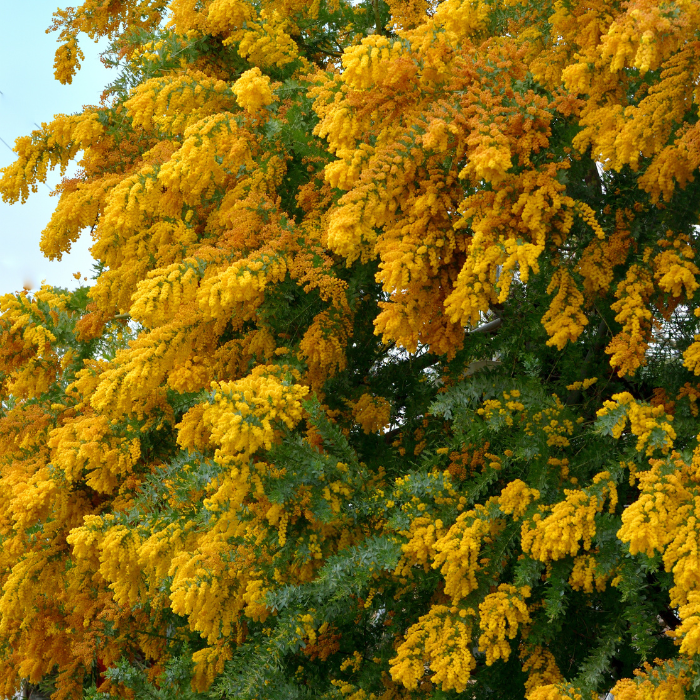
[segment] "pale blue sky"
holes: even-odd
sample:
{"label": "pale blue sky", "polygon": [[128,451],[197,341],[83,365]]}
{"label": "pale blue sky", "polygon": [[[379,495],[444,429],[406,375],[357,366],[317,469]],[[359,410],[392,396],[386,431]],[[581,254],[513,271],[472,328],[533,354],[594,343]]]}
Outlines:
{"label": "pale blue sky", "polygon": [[[85,37],[80,42],[86,59],[71,85],[64,86],[53,79],[53,55],[57,45],[57,33],[46,34],[45,30],[51,23],[51,18],[58,5],[58,0],[0,0],[0,25],[4,28],[0,51],[0,129],[0,137],[12,147],[16,137],[28,134],[38,124],[50,121],[54,114],[79,112],[84,104],[97,104],[104,87],[114,79],[114,72],[105,68],[98,59],[101,48]],[[78,271],[90,276],[93,262],[88,249],[91,244],[89,233],[85,232],[72,251],[59,262],[52,262],[43,257],[39,248],[40,233],[50,218],[56,201],[41,184],[38,192],[32,195],[24,205],[18,203],[12,206],[0,201],[0,294],[19,290],[27,281],[35,288],[44,280],[52,285],[74,288],[77,283],[72,274]],[[14,154],[0,142],[0,168],[13,163]],[[55,173],[48,184],[55,185],[59,178]],[[69,1],[60,3],[62,7],[78,3]]]}

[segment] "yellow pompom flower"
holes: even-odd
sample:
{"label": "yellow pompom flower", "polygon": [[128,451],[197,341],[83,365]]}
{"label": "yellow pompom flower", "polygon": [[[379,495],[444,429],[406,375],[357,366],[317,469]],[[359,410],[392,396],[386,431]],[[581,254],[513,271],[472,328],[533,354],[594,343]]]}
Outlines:
{"label": "yellow pompom flower", "polygon": [[538,500],[540,496],[538,489],[529,488],[526,483],[519,479],[515,479],[508,484],[502,491],[498,499],[500,509],[503,513],[512,515],[513,519],[517,520],[522,517],[529,506],[531,502]]}
{"label": "yellow pompom flower", "polygon": [[392,678],[401,683],[410,690],[416,689],[424,676],[427,665],[433,674],[430,680],[444,691],[453,690],[459,693],[464,692],[469,681],[471,671],[477,666],[471,651],[471,624],[462,616],[452,613],[449,607],[442,605],[434,605],[427,615],[422,616],[406,633],[405,640],[398,648],[396,657],[390,661]]}
{"label": "yellow pompom flower", "polygon": [[365,434],[375,433],[383,430],[390,424],[391,408],[391,404],[385,398],[381,397],[373,396],[369,394],[363,394],[361,398],[352,404],[352,411],[354,420],[359,424]]}
{"label": "yellow pompom flower", "polygon": [[270,85],[270,78],[262,73],[257,66],[241,74],[243,75],[234,83],[232,89],[237,98],[238,104],[252,115],[256,115],[265,107],[274,101],[274,97]]}
{"label": "yellow pompom flower", "polygon": [[486,664],[491,665],[499,659],[507,661],[511,652],[510,645],[506,639],[514,639],[517,634],[519,626],[527,625],[531,619],[524,599],[530,596],[531,592],[530,587],[524,586],[519,589],[510,584],[501,584],[497,592],[487,595],[479,607],[481,635],[479,639],[479,648],[486,653]]}

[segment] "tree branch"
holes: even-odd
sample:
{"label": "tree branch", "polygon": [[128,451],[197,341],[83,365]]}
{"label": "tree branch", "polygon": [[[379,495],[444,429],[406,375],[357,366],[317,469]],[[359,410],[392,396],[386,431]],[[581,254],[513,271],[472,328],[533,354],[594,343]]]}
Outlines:
{"label": "tree branch", "polygon": [[500,317],[497,318],[478,327],[470,331],[470,333],[487,333],[497,330],[502,324],[504,320]]}

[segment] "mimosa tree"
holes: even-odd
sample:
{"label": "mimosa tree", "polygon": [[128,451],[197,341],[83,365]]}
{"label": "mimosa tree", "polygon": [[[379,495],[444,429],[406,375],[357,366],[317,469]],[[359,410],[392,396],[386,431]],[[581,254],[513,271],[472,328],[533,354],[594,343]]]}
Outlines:
{"label": "mimosa tree", "polygon": [[41,238],[44,255],[58,259],[89,228],[96,265],[91,283],[73,291],[49,286],[0,298],[0,694],[11,695],[24,681],[53,689],[55,698],[182,698],[398,700],[412,698],[587,700],[612,691],[617,700],[680,700],[700,687],[700,420],[700,271],[695,261],[700,200],[700,2],[696,0],[89,0],[55,14],[57,80],[70,82],[82,58],[78,41],[108,37],[116,81],[78,115],[61,115],[15,143],[16,162],[1,172],[4,201],[23,203],[52,170],[78,160],[78,174],[60,183],[55,211]]}

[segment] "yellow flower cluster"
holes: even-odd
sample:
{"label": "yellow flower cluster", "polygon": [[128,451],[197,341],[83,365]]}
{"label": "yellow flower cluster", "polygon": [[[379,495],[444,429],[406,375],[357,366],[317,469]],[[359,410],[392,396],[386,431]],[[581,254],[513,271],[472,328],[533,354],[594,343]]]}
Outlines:
{"label": "yellow flower cluster", "polygon": [[94,226],[105,205],[109,193],[114,186],[121,181],[122,176],[110,174],[92,182],[65,182],[57,188],[61,195],[48,223],[41,234],[41,250],[47,258],[60,260],[63,254],[70,251],[71,246],[79,237],[82,230]]}
{"label": "yellow flower cluster", "polygon": [[[166,43],[163,39],[156,41],[149,41],[134,48],[129,57],[130,61],[133,65],[138,65],[143,67],[149,62],[157,60]],[[162,53],[167,55],[170,54],[167,50]]]}
{"label": "yellow flower cluster", "polygon": [[[697,166],[698,156],[690,145],[697,137],[694,128],[684,129],[674,143],[672,124],[683,118],[688,98],[687,74],[695,52],[680,50],[688,27],[696,27],[700,21],[697,9],[690,3],[683,3],[683,12],[672,16],[662,10],[660,5],[643,0],[635,0],[618,17],[605,16],[607,30],[599,42],[591,42],[563,72],[563,79],[570,91],[589,95],[581,114],[582,131],[574,138],[574,146],[582,151],[592,145],[595,159],[616,170],[628,165],[637,171],[641,157],[651,160],[640,180],[640,186],[652,195],[653,202],[661,197],[670,198],[676,185],[684,186]],[[664,79],[654,86],[637,104],[623,107],[617,103],[613,109],[604,99],[623,69],[635,67],[643,74],[662,66]],[[565,36],[573,27],[571,22],[568,28],[561,27]]]}
{"label": "yellow flower cluster", "polygon": [[56,51],[54,61],[54,78],[62,84],[72,84],[72,79],[80,65],[80,61],[84,60],[84,54],[78,45],[77,38],[73,36],[63,43]]}
{"label": "yellow flower cluster", "polygon": [[114,37],[121,27],[138,26],[140,30],[147,33],[156,29],[162,21],[166,8],[161,4],[154,5],[146,0],[131,0],[122,3],[117,7],[106,8],[100,0],[83,0],[78,7],[71,7],[54,12],[52,25],[48,31],[60,31],[58,41],[60,45],[55,54],[54,66],[56,78],[63,83],[70,83],[83,58],[82,53],[77,45],[77,35],[84,33],[95,39],[108,36]]}
{"label": "yellow flower cluster", "polygon": [[77,482],[84,477],[86,485],[100,493],[113,493],[124,476],[129,473],[141,455],[140,442],[138,438],[124,438],[115,436],[111,433],[109,420],[103,416],[85,416],[68,422],[52,431],[48,444],[52,457],[52,463],[61,470],[65,479],[71,483]]}
{"label": "yellow flower cluster", "polygon": [[583,286],[586,297],[590,300],[597,295],[607,292],[613,280],[613,268],[617,265],[624,263],[630,247],[630,237],[629,224],[632,217],[630,211],[617,209],[615,213],[616,221],[616,227],[614,233],[606,239],[602,240],[597,237],[586,246],[580,256],[576,269],[583,279]]}
{"label": "yellow flower cluster", "polygon": [[[134,607],[144,598],[145,588],[141,567],[138,560],[138,548],[141,543],[139,537],[132,529],[122,525],[116,525],[107,529],[100,543],[100,563],[99,572],[110,585],[114,593],[115,602],[119,605]],[[70,535],[67,539],[69,544],[74,543]]]}
{"label": "yellow flower cluster", "polygon": [[363,394],[358,400],[352,403],[352,412],[353,418],[357,424],[359,424],[365,434],[373,433],[382,431],[390,425],[391,411],[391,404],[387,399],[369,394]]}
{"label": "yellow flower cluster", "polygon": [[298,58],[298,48],[292,36],[298,29],[294,22],[305,15],[313,15],[313,7],[296,3],[267,2],[256,12],[254,6],[244,0],[208,0],[205,4],[188,0],[174,0],[168,4],[171,17],[169,25],[176,28],[179,34],[194,37],[209,34],[223,38],[223,46],[237,45],[238,54],[250,64],[264,68],[275,66],[282,67]]}
{"label": "yellow flower cluster", "polygon": [[565,269],[561,268],[555,272],[547,289],[547,293],[551,294],[555,289],[559,289],[542,319],[542,323],[550,337],[546,345],[554,346],[559,350],[563,349],[567,342],[575,342],[588,324],[588,319],[581,310],[584,299],[571,276]]}
{"label": "yellow flower cluster", "polygon": [[458,609],[440,605],[434,605],[427,615],[422,616],[417,623],[409,628],[402,644],[397,648],[397,656],[391,660],[391,675],[394,680],[402,683],[406,688],[414,690],[423,679],[427,668],[433,673],[430,680],[444,691],[454,690],[458,693],[464,692],[467,687],[471,672],[476,666],[476,662],[471,652],[472,628],[466,617],[475,615],[472,609]]}
{"label": "yellow flower cluster", "polygon": [[445,532],[442,521],[433,521],[430,517],[420,516],[411,521],[409,531],[402,533],[410,539],[402,547],[403,555],[396,567],[395,574],[402,577],[410,576],[411,568],[416,565],[421,566],[426,572],[430,569],[436,554],[435,547],[436,542],[444,536]]}
{"label": "yellow flower cluster", "polygon": [[526,483],[518,479],[509,482],[498,497],[498,504],[501,511],[506,514],[511,515],[516,521],[523,516],[531,503],[539,499],[541,493],[536,489],[528,487]]}
{"label": "yellow flower cluster", "polygon": [[244,594],[242,599],[246,606],[245,611],[246,615],[255,621],[260,621],[264,622],[270,613],[270,611],[265,604],[265,597],[268,591],[262,579],[253,577],[246,585]]}
{"label": "yellow flower cluster", "polygon": [[695,252],[689,244],[683,244],[679,237],[674,240],[675,247],[660,253],[653,259],[654,277],[657,281],[659,288],[675,297],[680,298],[683,293],[687,301],[692,299],[694,294],[700,285],[697,280],[697,276],[700,275],[700,269],[692,262]]}
{"label": "yellow flower cluster", "polygon": [[196,335],[188,319],[156,328],[152,333],[142,336],[127,349],[119,350],[111,367],[102,373],[90,401],[93,408],[107,415],[144,415],[149,408],[162,402],[163,389],[161,383],[175,366],[193,354],[192,350],[197,344],[206,340],[206,334]]}
{"label": "yellow flower cluster", "polygon": [[200,421],[211,431],[211,440],[217,447],[215,458],[221,464],[240,464],[247,463],[248,458],[260,448],[270,449],[274,441],[277,422],[282,423],[292,429],[302,418],[301,400],[309,391],[307,387],[289,383],[279,376],[279,368],[272,366],[258,366],[247,376],[237,381],[212,383],[213,403],[205,408],[203,412],[195,412],[196,422],[189,420],[187,414],[182,420],[178,439],[181,445],[191,447],[192,439]]}
{"label": "yellow flower cluster", "polygon": [[94,515],[86,517],[82,525],[71,530],[66,539],[67,543],[72,546],[76,558],[89,572],[97,562],[99,575],[107,582],[114,593],[114,598],[117,604],[132,607],[138,604],[145,594],[145,583],[138,555],[138,549],[141,543],[137,532],[123,525],[112,523],[114,516],[110,514],[103,517]]}
{"label": "yellow flower cluster", "polygon": [[563,681],[559,683],[553,683],[536,687],[527,695],[527,700],[584,700],[584,695],[576,688],[570,684]]}
{"label": "yellow flower cluster", "polygon": [[158,268],[149,272],[144,280],[140,281],[132,297],[132,305],[130,309],[130,314],[133,319],[148,328],[153,328],[163,325],[172,320],[185,304],[189,304],[195,301],[200,278],[197,261],[192,260],[186,260],[181,263],[174,263],[164,268]]}
{"label": "yellow flower cluster", "polygon": [[522,667],[522,672],[529,674],[525,683],[526,698],[530,700],[532,691],[542,686],[550,685],[554,685],[562,681],[563,677],[551,652],[544,647],[538,645],[534,647],[522,646],[519,656],[523,660]]}
{"label": "yellow flower cluster", "polygon": [[[339,202],[340,206],[336,209],[328,227],[327,240],[330,249],[346,258],[349,263],[359,258],[364,261],[373,258],[373,246],[377,239],[376,233],[373,229],[377,222],[376,218],[366,211],[363,202],[347,202],[344,196]],[[337,184],[332,182],[331,177],[340,175],[337,170],[328,174],[329,180],[338,187],[348,184],[339,180]]]}
{"label": "yellow flower cluster", "polygon": [[203,280],[197,295],[199,307],[207,318],[225,318],[233,315],[236,310],[246,318],[251,317],[255,309],[263,300],[264,291],[269,283],[281,281],[286,276],[287,268],[285,259],[277,255],[264,253],[239,260]]}
{"label": "yellow flower cluster", "polygon": [[[422,143],[425,148],[434,150],[438,152],[446,152],[448,149],[448,142],[451,136],[457,136],[460,130],[453,124],[449,124],[441,119],[432,119],[429,123],[425,133],[422,138]],[[428,197],[425,202],[429,206],[435,203],[437,196],[434,197],[432,202]]]}
{"label": "yellow flower cluster", "polygon": [[496,519],[491,519],[485,507],[478,504],[474,509],[460,514],[444,536],[437,540],[434,546],[436,553],[432,567],[439,568],[445,580],[445,594],[450,596],[455,604],[478,587],[476,575],[480,568],[479,558],[482,542],[491,535],[496,534],[502,526],[502,522]]}
{"label": "yellow flower cluster", "polygon": [[232,89],[236,96],[238,104],[252,115],[256,115],[265,107],[271,104],[274,100],[269,77],[261,73],[260,69],[256,66],[242,74],[238,80],[234,83]]}
{"label": "yellow flower cluster", "polygon": [[582,381],[578,381],[571,384],[566,387],[568,391],[586,390],[596,383],[598,380],[597,376],[592,378],[588,378]]}
{"label": "yellow flower cluster", "polygon": [[529,435],[534,435],[534,430],[539,429],[547,435],[547,445],[551,447],[568,447],[570,443],[569,438],[573,433],[574,429],[574,425],[570,419],[566,418],[562,418],[561,414],[565,409],[558,396],[553,394],[554,405],[532,414],[532,421],[525,424],[525,432]]}
{"label": "yellow flower cluster", "polygon": [[352,88],[357,90],[368,89],[396,77],[390,72],[390,64],[403,55],[406,49],[403,43],[399,41],[393,41],[382,35],[373,35],[362,39],[361,43],[345,51],[342,58],[343,71],[343,82]]}
{"label": "yellow flower cluster", "polygon": [[[418,86],[433,90],[464,64],[449,52],[459,47],[459,38],[470,35],[466,24],[455,24],[454,16],[468,16],[478,24],[488,11],[487,3],[444,2],[429,21],[411,38],[392,44],[384,37],[372,36],[345,53],[343,76],[321,79],[314,92],[321,121],[314,132],[329,139],[329,148],[338,158],[326,167],[326,180],[332,185],[349,191],[331,211],[328,230],[328,245],[349,262],[380,256],[380,280],[392,299],[384,305],[375,326],[386,342],[397,340],[410,349],[416,346],[417,339],[441,352],[461,341],[462,325],[476,325],[492,303],[505,300],[516,273],[525,283],[530,273],[539,271],[538,262],[551,231],[557,231],[558,241],[569,232],[577,212],[601,235],[592,211],[564,194],[555,165],[513,174],[512,162],[530,163],[530,155],[547,145],[551,117],[544,100],[515,96],[516,112],[502,102],[492,84],[467,96],[458,110],[442,104],[439,111],[427,112],[425,121],[414,123],[411,110],[419,109],[425,94]],[[381,130],[374,145],[363,134],[374,133],[376,117],[368,110],[357,109],[359,95],[369,88],[399,90],[407,107],[392,101],[393,126]],[[449,142],[454,164],[463,158],[468,163],[444,176],[426,163],[437,163]],[[466,178],[480,192],[467,198],[457,191],[459,177]],[[515,46],[499,45],[504,64],[517,65]],[[430,174],[415,191],[411,187],[417,167],[427,167]],[[475,69],[496,83],[502,78],[477,60]],[[460,238],[445,232],[468,225],[473,236]],[[483,181],[501,181],[504,187],[483,191]],[[438,329],[439,309],[445,309],[448,322]],[[462,219],[455,223],[451,218],[457,204]],[[409,52],[416,52],[422,59],[407,61]],[[511,84],[503,84],[503,94],[510,94]],[[428,161],[417,163],[418,152]],[[492,119],[494,113],[509,115]],[[530,115],[524,124],[521,114]]]}
{"label": "yellow flower cluster", "polygon": [[458,178],[463,179],[470,178],[473,182],[484,181],[496,185],[502,182],[506,177],[506,173],[512,166],[511,153],[507,138],[499,132],[495,124],[492,124],[488,132],[472,136],[467,142],[474,147],[469,163],[460,171]]}
{"label": "yellow flower cluster", "polygon": [[620,376],[633,375],[640,366],[645,364],[645,353],[648,346],[651,333],[651,322],[652,314],[646,303],[653,292],[653,286],[649,272],[637,265],[632,265],[628,270],[625,278],[618,286],[615,295],[618,300],[610,306],[616,313],[616,321],[622,325],[622,330],[612,339],[605,351],[611,355],[610,363],[617,371]]}
{"label": "yellow flower cluster", "polygon": [[[404,291],[393,295],[392,301],[380,303],[380,312],[375,321],[375,332],[381,336],[384,343],[399,342],[410,352],[415,352],[422,345],[428,345],[436,352],[446,354],[450,359],[461,346],[464,336],[464,329],[459,325],[450,321],[442,313],[442,298],[444,298],[444,285],[433,281],[430,285],[413,283]],[[433,309],[430,320],[426,320],[425,313],[427,309]]]}
{"label": "yellow flower cluster", "polygon": [[163,134],[172,135],[183,135],[186,129],[205,117],[224,111],[230,111],[233,105],[233,97],[229,86],[224,80],[217,80],[200,71],[188,69],[174,79],[170,76],[153,78],[140,84],[124,104],[134,126],[149,131],[154,128]]}
{"label": "yellow flower cluster", "polygon": [[634,679],[626,678],[619,680],[610,691],[616,699],[623,700],[685,700],[688,696],[687,692],[691,684],[691,680],[684,669],[678,670],[673,668],[668,662],[663,662],[657,659],[657,666],[652,666],[648,663],[644,664],[644,671],[637,671]]}
{"label": "yellow flower cluster", "polygon": [[525,408],[524,404],[518,400],[520,397],[520,393],[517,389],[512,391],[503,393],[503,400],[493,399],[484,401],[483,407],[477,410],[478,414],[484,417],[486,421],[503,420],[509,427],[514,425],[513,414],[522,412]]}
{"label": "yellow flower cluster", "polygon": [[[133,217],[139,213],[139,199],[143,198],[146,205],[154,208],[162,214],[167,212],[179,217],[183,203],[193,207],[200,205],[202,193],[235,181],[235,173],[250,161],[250,150],[253,141],[244,130],[236,128],[230,113],[224,112],[204,117],[185,129],[182,144],[159,169],[147,164],[134,178],[125,180],[123,195],[118,185],[105,212],[106,217],[113,215],[111,210],[134,210]],[[127,194],[134,204],[124,204],[120,198]],[[163,187],[167,188],[166,193],[161,192]]]}
{"label": "yellow flower cluster", "polygon": [[[539,513],[535,514],[532,519],[523,523],[521,533],[523,551],[542,562],[555,561],[568,555],[576,556],[582,545],[585,550],[590,550],[593,537],[596,532],[595,515],[602,512],[606,496],[610,499],[609,510],[613,511],[617,503],[617,490],[608,472],[600,472],[593,480],[593,485],[587,489],[564,489],[565,499],[552,506],[549,514],[544,517]],[[543,513],[548,510],[541,506]]]}
{"label": "yellow flower cluster", "polygon": [[37,183],[45,183],[48,170],[58,167],[63,176],[70,162],[78,152],[96,145],[104,133],[104,127],[100,124],[98,114],[93,111],[86,111],[78,115],[55,115],[53,121],[32,132],[31,136],[20,137],[16,141],[14,150],[17,156],[13,164],[3,170],[3,200],[10,203],[18,201],[25,202],[30,191],[37,192]]}
{"label": "yellow flower cluster", "polygon": [[231,35],[238,30],[242,29],[246,23],[254,19],[254,14],[253,9],[249,3],[244,0],[214,0],[208,4],[207,13],[207,27],[210,32],[215,35],[225,34],[226,35]]}
{"label": "yellow flower cluster", "polygon": [[606,235],[598,222],[594,211],[589,205],[583,202],[577,201],[573,207],[574,211],[591,227],[598,239],[605,239]]}
{"label": "yellow flower cluster", "polygon": [[696,375],[700,375],[700,334],[694,335],[694,341],[686,350],[683,354],[684,362],[685,367],[691,371]]}
{"label": "yellow flower cluster", "polygon": [[173,578],[171,589],[171,607],[174,613],[188,617],[192,630],[200,633],[210,645],[214,645],[221,637],[228,637],[235,628],[235,622],[244,606],[244,592],[249,581],[255,574],[255,560],[237,547],[234,553],[242,567],[247,566],[248,570],[238,571],[227,565],[225,553],[230,547],[222,534],[209,533],[201,539],[193,553],[184,551],[173,556],[169,573]]}
{"label": "yellow flower cluster", "polygon": [[[240,39],[238,49],[239,54],[251,64],[265,68],[275,66],[282,67],[299,59],[299,51],[296,43],[288,30],[293,31],[288,20],[275,10],[269,11],[263,9],[259,15],[260,21],[250,23]],[[238,39],[233,35],[223,41],[226,45]]]}
{"label": "yellow flower cluster", "polygon": [[491,665],[499,659],[507,661],[511,652],[510,644],[506,639],[514,640],[520,626],[529,624],[531,619],[524,599],[529,597],[531,593],[530,587],[526,586],[518,588],[510,584],[501,584],[498,588],[497,592],[488,594],[479,606],[480,626],[482,633],[479,639],[479,650],[486,652],[486,665]]}
{"label": "yellow flower cluster", "polygon": [[673,574],[674,585],[670,591],[670,605],[678,608],[682,623],[675,633],[682,639],[680,651],[691,656],[700,651],[700,535],[700,497],[697,493],[697,477],[700,466],[700,449],[696,448],[691,464],[686,463],[674,452],[668,460],[651,460],[651,467],[648,471],[639,473],[639,487],[642,495],[624,511],[618,537],[629,544],[630,553],[642,552],[652,557],[657,552],[661,552],[665,569]]}
{"label": "yellow flower cluster", "polygon": [[689,512],[693,507],[693,491],[686,482],[693,472],[681,460],[675,459],[675,466],[680,468],[670,474],[662,476],[661,471],[662,462],[655,460],[650,470],[638,473],[639,485],[641,496],[625,510],[622,516],[622,526],[618,534],[622,541],[628,542],[632,555],[642,551],[649,556],[654,556],[655,552],[663,552],[676,533],[687,521]]}
{"label": "yellow flower cluster", "polygon": [[[682,621],[681,625],[675,631],[675,635],[682,640],[680,647],[680,652],[690,657],[695,656],[700,650],[700,590],[692,590],[685,596],[686,602],[678,607],[678,613]],[[691,544],[697,546],[697,538],[693,538],[692,544],[690,540],[686,545]],[[694,560],[693,565],[697,566],[698,562]],[[696,579],[695,586],[697,587],[699,582]]]}
{"label": "yellow flower cluster", "polygon": [[2,313],[3,349],[0,353],[5,356],[6,364],[0,384],[8,394],[16,399],[36,398],[42,395],[56,379],[63,366],[70,363],[73,353],[69,351],[60,360],[52,344],[56,341],[56,336],[47,326],[54,327],[58,311],[65,311],[66,300],[59,290],[55,290],[46,284],[31,297],[24,293],[17,295],[8,294],[0,297],[0,313]]}
{"label": "yellow flower cluster", "polygon": [[316,316],[304,335],[300,343],[300,356],[306,360],[309,368],[308,379],[314,390],[319,394],[326,379],[345,369],[346,365],[345,349],[350,327],[350,323],[347,317],[338,318],[324,310]]}
{"label": "yellow flower cluster", "polygon": [[597,569],[597,563],[595,557],[591,555],[583,555],[575,557],[574,565],[568,582],[574,590],[582,590],[587,593],[592,593],[594,589],[601,592],[605,590],[607,580],[609,576],[600,574]]}
{"label": "yellow flower cluster", "polygon": [[195,524],[190,521],[181,526],[175,523],[170,524],[149,534],[143,541],[138,549],[139,563],[151,585],[157,586],[159,582],[168,574],[174,555],[184,550],[195,550],[198,536],[195,528]]}
{"label": "yellow flower cluster", "polygon": [[488,3],[483,0],[448,0],[440,5],[435,15],[436,25],[449,33],[452,40],[456,42],[473,36],[484,28],[489,12]]}
{"label": "yellow flower cluster", "polygon": [[[520,280],[527,283],[530,273],[539,273],[539,257],[544,250],[548,231],[552,226],[560,229],[562,234],[567,234],[573,223],[572,210],[576,203],[572,198],[562,195],[562,186],[556,179],[556,169],[552,168],[545,172],[527,172],[513,177],[515,181],[495,193],[484,191],[466,198],[460,205],[462,220],[454,226],[462,228],[469,221],[473,233],[466,260],[454,285],[454,289],[445,301],[446,312],[454,323],[477,325],[480,313],[485,313],[491,304],[506,301],[516,267]],[[517,221],[517,230],[502,234],[506,220],[511,226]]]}
{"label": "yellow flower cluster", "polygon": [[651,456],[656,449],[660,449],[663,454],[667,454],[673,446],[676,434],[672,426],[673,416],[667,415],[663,404],[654,406],[637,402],[628,391],[612,395],[611,400],[605,401],[602,408],[597,412],[598,417],[602,417],[612,413],[619,417],[612,429],[612,436],[618,439],[629,422],[631,433],[637,437],[636,449],[640,452],[645,450],[646,456]]}
{"label": "yellow flower cluster", "polygon": [[193,653],[192,660],[194,663],[192,685],[193,689],[200,691],[206,691],[212,684],[216,675],[220,674],[224,669],[225,662],[231,659],[233,655],[232,649],[230,645],[224,643],[220,643],[215,645],[206,647]]}

